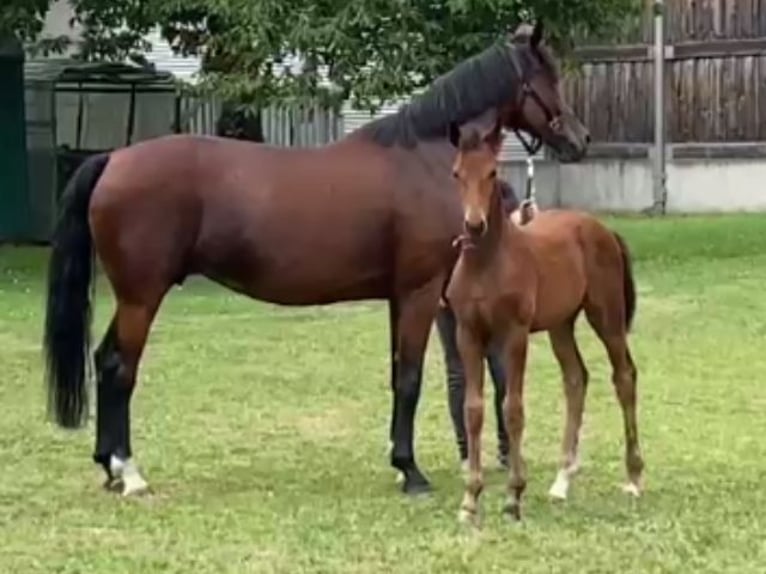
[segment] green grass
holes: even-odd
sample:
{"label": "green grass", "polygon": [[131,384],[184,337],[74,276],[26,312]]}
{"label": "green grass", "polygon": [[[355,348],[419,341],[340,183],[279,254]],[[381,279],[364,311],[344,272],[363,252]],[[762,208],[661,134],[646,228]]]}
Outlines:
{"label": "green grass", "polygon": [[[526,448],[530,479],[523,527],[512,526],[500,516],[504,476],[490,469],[483,501],[484,527],[478,535],[459,528],[456,518],[462,487],[446,406],[441,350],[435,334],[431,340],[416,437],[419,460],[437,489],[431,497],[413,501],[399,495],[387,459],[389,412],[386,310],[378,303],[283,310],[247,300],[206,282],[194,281],[168,298],[151,335],[133,405],[134,443],[137,459],[156,492],[150,497],[125,501],[100,489],[101,473],[90,461],[93,430],[68,434],[46,422],[40,353],[45,251],[0,247],[0,572],[195,572],[547,572],[762,572],[766,561],[766,354],[762,351],[766,325],[766,216],[729,216],[659,220],[609,219],[627,238],[636,258],[639,307],[632,344],[640,375],[640,430],[647,467],[645,497],[636,503],[622,495],[622,425],[603,350],[582,323],[580,340],[591,375],[583,441],[584,466],[565,505],[550,503],[545,495],[555,473],[563,415],[559,377],[545,336],[534,337],[527,389],[528,418]],[[111,298],[101,283],[96,320],[99,337],[111,312]],[[484,443],[490,455],[495,451],[494,420],[488,408]]]}

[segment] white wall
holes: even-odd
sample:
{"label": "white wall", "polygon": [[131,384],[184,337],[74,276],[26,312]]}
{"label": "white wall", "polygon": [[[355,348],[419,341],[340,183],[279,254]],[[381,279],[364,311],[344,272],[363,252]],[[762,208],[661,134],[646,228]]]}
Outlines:
{"label": "white wall", "polygon": [[[652,165],[649,160],[587,159],[580,163],[565,165],[552,162],[536,162],[535,178],[538,203],[544,207],[568,207],[607,212],[639,212],[653,205]],[[703,213],[766,210],[766,158],[759,159],[723,159],[675,160],[667,162],[667,213]],[[516,188],[518,194],[523,194],[526,169],[524,162],[505,162],[501,173]]]}

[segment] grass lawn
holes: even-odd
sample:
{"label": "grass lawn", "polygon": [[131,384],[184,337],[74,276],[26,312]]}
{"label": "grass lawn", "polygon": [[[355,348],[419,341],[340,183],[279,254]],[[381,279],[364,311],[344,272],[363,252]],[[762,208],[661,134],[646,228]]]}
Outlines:
{"label": "grass lawn", "polygon": [[[433,496],[413,501],[399,495],[387,458],[390,405],[386,310],[381,302],[286,310],[252,302],[203,281],[193,281],[167,298],[149,342],[133,407],[134,446],[138,462],[155,490],[152,496],[127,501],[101,490],[102,472],[90,462],[94,429],[69,434],[46,422],[40,351],[45,250],[0,247],[0,573],[171,572],[399,572],[567,572],[763,572],[766,567],[766,352],[766,216],[610,220],[626,237],[635,255],[639,302],[632,347],[639,370],[640,428],[646,466],[646,495],[639,501],[630,500],[618,489],[624,477],[622,424],[604,352],[582,320],[580,341],[591,375],[583,440],[583,465],[566,504],[549,503],[546,493],[555,474],[563,416],[559,376],[545,335],[534,337],[527,389],[528,420],[526,441],[529,481],[524,526],[512,526],[500,516],[504,476],[491,469],[483,498],[484,526],[479,534],[460,529],[456,519],[462,488],[447,410],[441,350],[435,332],[431,339],[416,439],[419,461],[436,488]],[[113,304],[102,282],[96,308],[99,339]],[[487,454],[495,454],[494,420],[488,407],[484,438]]]}

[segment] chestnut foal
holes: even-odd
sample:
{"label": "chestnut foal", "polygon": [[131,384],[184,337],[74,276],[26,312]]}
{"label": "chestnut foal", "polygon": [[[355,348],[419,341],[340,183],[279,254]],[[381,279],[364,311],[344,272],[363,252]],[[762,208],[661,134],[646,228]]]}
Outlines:
{"label": "chestnut foal", "polygon": [[484,406],[482,357],[491,341],[502,345],[507,375],[504,411],[510,441],[508,493],[504,511],[519,521],[521,517],[521,499],[526,483],[526,469],[521,447],[525,418],[522,399],[529,333],[548,331],[554,353],[561,368],[566,399],[566,422],[563,435],[561,465],[549,495],[565,500],[571,479],[578,467],[578,447],[588,376],[574,336],[575,321],[582,309],[607,351],[613,370],[612,380],[623,412],[626,445],[627,493],[640,495],[643,464],[639,446],[636,409],[636,371],[626,338],[635,310],[636,296],[629,253],[623,239],[588,214],[573,211],[553,210],[538,212],[524,225],[517,225],[504,217],[495,184],[498,153],[503,136],[497,126],[486,137],[476,128],[461,134],[453,130],[452,140],[459,149],[453,171],[458,181],[464,213],[465,234],[460,237],[461,254],[445,293],[458,321],[458,344],[466,374],[465,417],[468,437],[469,471],[459,517],[464,521],[478,523],[478,501],[483,485],[480,453]]}

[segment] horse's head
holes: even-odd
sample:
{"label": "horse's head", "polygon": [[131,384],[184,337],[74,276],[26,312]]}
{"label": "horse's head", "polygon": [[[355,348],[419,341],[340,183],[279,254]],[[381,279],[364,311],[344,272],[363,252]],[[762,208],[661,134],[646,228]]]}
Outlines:
{"label": "horse's head", "polygon": [[475,124],[463,127],[453,126],[450,131],[450,141],[459,149],[453,165],[453,175],[457,181],[463,208],[463,223],[466,233],[472,241],[486,234],[489,227],[489,219],[497,187],[497,158],[503,139],[501,126],[496,122],[494,127],[488,131]]}
{"label": "horse's head", "polygon": [[575,115],[562,96],[557,63],[543,40],[543,25],[539,21],[534,27],[524,24],[517,29],[510,39],[512,49],[510,53],[516,76],[520,82],[519,95],[500,109],[498,119],[504,127],[531,134],[536,142],[527,142],[520,136],[528,151],[535,151],[539,141],[551,148],[562,162],[577,162],[585,155],[590,138],[588,130]]}

